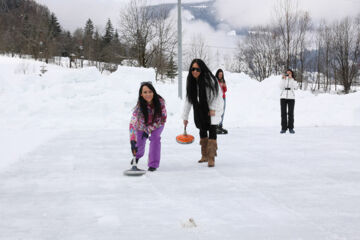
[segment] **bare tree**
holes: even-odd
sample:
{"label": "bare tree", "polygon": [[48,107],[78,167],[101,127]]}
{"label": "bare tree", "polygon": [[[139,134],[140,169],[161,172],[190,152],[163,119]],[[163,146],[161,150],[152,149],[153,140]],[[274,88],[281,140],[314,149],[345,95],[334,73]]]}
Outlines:
{"label": "bare tree", "polygon": [[259,81],[261,81],[273,74],[275,70],[277,49],[276,44],[277,42],[273,40],[276,38],[275,32],[269,27],[257,27],[251,30],[245,40],[244,45],[239,45],[239,54],[245,63],[246,67],[244,71],[254,77]]}
{"label": "bare tree", "polygon": [[204,37],[200,34],[198,34],[192,36],[191,42],[187,49],[185,51],[185,56],[186,54],[185,61],[185,65],[183,66],[190,66],[192,60],[196,58],[201,59],[206,63],[210,63],[210,51],[206,44]]}
{"label": "bare tree", "polygon": [[306,60],[306,45],[307,47],[306,34],[310,27],[310,23],[311,21],[310,16],[308,12],[303,12],[305,13],[301,13],[298,19],[298,23],[297,40],[297,48],[296,52],[297,52],[296,56],[298,57],[299,61],[299,70],[297,75],[297,79],[300,83],[300,87],[302,88],[303,81],[304,79],[304,75]]}
{"label": "bare tree", "polygon": [[341,21],[334,24],[333,30],[332,47],[333,55],[332,62],[332,66],[334,70],[335,74],[335,78],[339,78],[346,94],[349,93],[351,86],[353,82],[356,78],[359,72],[360,50],[360,40],[359,21],[356,19],[351,19],[348,17]]}
{"label": "bare tree", "polygon": [[[240,73],[241,72],[245,72],[249,71],[248,64],[246,61],[245,56],[243,53],[243,42],[239,40],[238,39],[237,46],[237,50],[234,57],[234,61],[230,62],[226,62],[228,69],[229,67],[232,71]],[[226,58],[225,60],[226,61]]]}
{"label": "bare tree", "polygon": [[167,68],[169,64],[170,58],[173,54],[175,46],[177,43],[177,37],[176,39],[177,34],[176,29],[174,26],[174,20],[168,18],[166,10],[162,9],[153,19],[154,23],[154,27],[155,37],[153,46],[154,50],[154,60],[152,65],[156,68],[156,80],[163,80],[167,72]]}
{"label": "bare tree", "polygon": [[291,68],[297,71],[297,79],[302,87],[307,61],[307,47],[308,43],[307,38],[307,34],[311,26],[311,19],[309,13],[307,12],[300,11],[297,6],[297,0],[279,0],[277,6],[275,7],[276,19],[275,23],[277,31],[277,35],[280,39],[281,44],[280,47],[280,52],[277,62],[280,58],[280,64],[283,63],[283,66],[277,66],[277,68]]}
{"label": "bare tree", "polygon": [[323,70],[323,66],[322,62],[323,58],[322,52],[323,46],[323,35],[322,33],[325,23],[321,23],[321,24],[318,30],[316,38],[316,46],[317,50],[316,63],[316,76],[315,83],[312,88],[313,91],[315,91],[317,85],[317,87],[318,91],[320,88],[321,74]]}
{"label": "bare tree", "polygon": [[332,35],[330,26],[323,20],[320,24],[317,30],[316,42],[317,46],[317,70],[315,86],[317,86],[317,89],[320,90],[321,79],[323,76],[323,84],[324,90],[325,92],[332,89],[330,88],[331,82],[331,70],[330,72],[331,49]]}
{"label": "bare tree", "polygon": [[356,68],[357,76],[354,78],[356,78],[353,83],[354,84],[360,85],[360,51],[360,17],[360,12],[356,17],[354,21],[355,23],[355,30],[357,33],[357,46],[356,51],[358,52],[354,53],[359,57],[357,57]]}
{"label": "bare tree", "polygon": [[276,23],[278,32],[278,36],[280,37],[282,43],[282,47],[281,56],[284,60],[285,64],[284,68],[289,68],[292,66],[296,66],[296,61],[295,52],[297,48],[296,45],[296,41],[295,34],[297,26],[298,19],[298,15],[297,4],[294,3],[293,0],[279,0],[275,8],[276,19]]}
{"label": "bare tree", "polygon": [[154,35],[153,21],[151,21],[151,14],[150,10],[146,6],[146,0],[131,0],[126,6],[120,13],[120,32],[123,39],[135,49],[139,66],[148,67],[148,63],[152,56],[153,51],[149,51],[149,46],[154,38],[155,34]]}

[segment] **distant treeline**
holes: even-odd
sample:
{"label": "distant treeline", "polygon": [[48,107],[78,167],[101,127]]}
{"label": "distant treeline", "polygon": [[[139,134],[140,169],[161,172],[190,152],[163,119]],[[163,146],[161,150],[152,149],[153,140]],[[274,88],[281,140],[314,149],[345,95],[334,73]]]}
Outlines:
{"label": "distant treeline", "polygon": [[176,67],[174,61],[174,48],[176,44],[176,36],[172,22],[168,21],[165,12],[152,13],[139,0],[132,0],[120,14],[122,29],[114,29],[112,22],[108,19],[103,35],[94,25],[92,20],[88,19],[83,28],[79,28],[72,33],[63,29],[56,16],[45,6],[39,4],[32,0],[0,0],[0,53],[18,55],[30,55],[37,59],[42,59],[47,62],[52,61],[55,56],[69,57],[73,61],[77,59],[84,59],[92,65],[99,67],[103,66],[111,71],[116,70],[118,64],[125,63],[143,67],[155,67],[157,75],[157,79],[172,78],[176,77]]}
{"label": "distant treeline", "polygon": [[[169,9],[159,9],[146,6],[146,0],[131,0],[119,13],[119,29],[114,29],[112,22],[108,20],[104,31],[95,28],[91,18],[83,26],[72,33],[63,29],[54,14],[46,7],[38,4],[32,0],[0,0],[0,53],[23,55],[30,55],[37,59],[42,59],[47,62],[53,60],[55,56],[69,57],[73,61],[77,59],[86,60],[88,64],[96,66],[102,70],[106,69],[110,71],[116,70],[118,64],[122,64],[155,68],[157,81],[175,77],[177,68],[174,62],[177,40],[175,21],[168,18]],[[359,84],[360,72],[360,14],[356,17],[347,17],[341,20],[331,23],[324,21],[317,25],[313,22],[309,13],[298,9],[293,0],[279,0],[275,10],[275,21],[265,26],[258,26],[250,30],[244,41],[239,42],[238,51],[233,52],[233,57],[226,56],[227,68],[229,70],[246,73],[260,81],[274,74],[283,73],[285,69],[292,68],[296,73],[296,78],[302,87],[306,87],[309,82],[313,90],[322,91],[330,91],[332,86],[342,85],[345,93],[350,92],[353,85]],[[210,52],[206,46],[207,36],[198,35],[192,37],[191,43],[188,48],[184,49],[184,66],[188,66],[193,58],[201,58],[207,62],[211,62]]]}

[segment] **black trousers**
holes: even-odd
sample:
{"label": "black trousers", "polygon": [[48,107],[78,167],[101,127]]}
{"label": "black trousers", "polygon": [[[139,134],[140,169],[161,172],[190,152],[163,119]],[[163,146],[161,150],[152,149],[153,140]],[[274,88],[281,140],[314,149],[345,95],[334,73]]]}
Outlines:
{"label": "black trousers", "polygon": [[294,127],[294,112],[295,100],[293,99],[280,99],[281,111],[281,124],[282,130],[293,129]]}
{"label": "black trousers", "polygon": [[211,139],[216,140],[217,138],[216,129],[217,125],[210,125],[210,128],[208,129],[200,129],[200,138],[204,138],[208,137],[208,130],[209,132],[209,139]]}

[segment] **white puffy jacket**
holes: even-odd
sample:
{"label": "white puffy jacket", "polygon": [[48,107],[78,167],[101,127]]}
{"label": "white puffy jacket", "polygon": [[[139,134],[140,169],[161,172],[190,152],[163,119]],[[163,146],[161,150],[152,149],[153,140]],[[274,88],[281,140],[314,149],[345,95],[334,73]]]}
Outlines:
{"label": "white puffy jacket", "polygon": [[[221,120],[221,116],[223,112],[224,101],[222,97],[222,91],[219,86],[218,93],[217,97],[212,98],[212,92],[208,88],[207,91],[208,105],[210,110],[215,110],[215,116],[211,116],[211,124],[213,125],[217,125],[219,124]],[[190,110],[191,110],[192,105],[188,100],[186,96],[185,98],[182,117],[183,120],[188,120]],[[209,100],[212,99],[212,101]]]}
{"label": "white puffy jacket", "polygon": [[293,78],[285,77],[287,78],[282,78],[280,82],[280,87],[281,91],[280,98],[283,99],[295,99],[295,95],[294,90],[296,90],[298,88],[298,84]]}

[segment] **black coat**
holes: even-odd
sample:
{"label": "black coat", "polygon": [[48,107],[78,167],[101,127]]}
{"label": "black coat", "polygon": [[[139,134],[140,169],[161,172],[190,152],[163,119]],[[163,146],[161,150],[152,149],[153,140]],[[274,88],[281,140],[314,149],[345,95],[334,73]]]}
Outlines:
{"label": "black coat", "polygon": [[198,94],[199,96],[194,99],[193,100],[194,120],[195,124],[198,129],[210,129],[211,122],[211,118],[209,115],[209,109],[207,96],[205,84],[199,83],[201,84],[197,84],[198,90]]}

